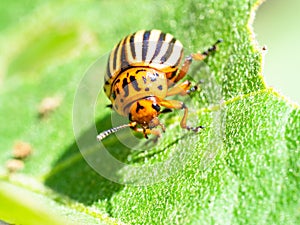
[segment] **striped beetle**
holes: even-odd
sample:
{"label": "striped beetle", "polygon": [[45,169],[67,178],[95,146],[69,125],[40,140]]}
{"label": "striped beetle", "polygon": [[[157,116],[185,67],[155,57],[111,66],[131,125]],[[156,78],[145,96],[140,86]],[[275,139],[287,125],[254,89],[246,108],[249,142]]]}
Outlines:
{"label": "striped beetle", "polygon": [[[163,32],[159,30],[142,30],[124,37],[114,48],[109,56],[106,73],[104,80],[104,91],[112,104],[109,106],[114,109],[118,114],[129,117],[129,123],[105,131],[96,136],[99,141],[111,134],[116,132],[124,128],[129,127],[138,132],[143,133],[145,138],[148,138],[148,134],[153,134],[159,137],[161,131],[152,128],[160,126],[164,133],[165,127],[158,119],[159,114],[171,111],[171,109],[184,109],[184,115],[180,123],[182,128],[197,132],[203,126],[191,127],[186,124],[188,113],[188,109],[184,103],[176,100],[165,100],[166,97],[179,94],[184,96],[197,88],[191,86],[191,82],[187,80],[181,83],[177,83],[185,76],[193,60],[202,60],[206,58],[210,52],[215,51],[217,46],[222,40],[218,40],[213,46],[203,53],[199,53],[191,54],[185,58],[183,65],[179,69],[179,65],[183,57],[183,47],[180,41],[175,39],[171,34]],[[166,107],[162,111],[161,107]]]}

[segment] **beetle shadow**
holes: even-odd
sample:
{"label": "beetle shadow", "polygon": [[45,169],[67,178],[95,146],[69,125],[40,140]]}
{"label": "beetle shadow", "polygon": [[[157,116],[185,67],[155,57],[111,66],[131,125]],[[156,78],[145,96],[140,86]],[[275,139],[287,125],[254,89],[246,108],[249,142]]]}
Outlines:
{"label": "beetle shadow", "polygon": [[[109,214],[111,210],[110,200],[113,195],[123,189],[124,185],[113,182],[99,175],[86,161],[80,152],[80,151],[75,140],[66,150],[65,152],[55,163],[52,170],[45,180],[45,185],[60,194],[88,206],[101,201],[106,203],[106,210]],[[130,153],[130,149],[120,143],[117,140],[112,142],[106,146],[109,152],[113,155],[117,155],[119,160],[125,160]],[[111,124],[110,115],[107,116],[96,122],[96,127],[100,130],[106,130],[111,128]],[[88,128],[79,138],[77,141],[84,140],[95,139],[94,135],[92,136],[94,129],[94,125]],[[117,153],[113,151],[117,149]]]}
{"label": "beetle shadow", "polygon": [[[78,140],[75,141],[67,148],[65,152],[55,163],[52,170],[45,180],[45,185],[61,195],[66,196],[70,199],[88,206],[98,202],[104,203],[106,212],[110,214],[112,208],[110,200],[114,194],[122,190],[125,185],[113,182],[101,176],[89,165],[79,149],[77,144]],[[130,148],[123,145],[113,133],[108,141],[105,145],[105,147],[112,156],[123,162],[127,160],[129,155],[134,154]],[[96,122],[96,127],[100,130],[106,130],[112,127],[110,116],[110,113],[102,119]],[[91,126],[78,138],[84,140],[95,139],[93,131],[95,126]],[[174,141],[160,151],[157,151],[158,154],[178,142],[178,140]],[[142,163],[143,159],[138,157],[133,163]],[[150,155],[146,155],[143,157],[151,157],[156,154],[154,152]]]}
{"label": "beetle shadow", "polygon": [[[79,140],[75,141],[67,148],[63,154],[54,164],[52,170],[45,180],[45,185],[52,189],[54,191],[75,201],[88,206],[98,202],[105,205],[106,212],[110,214],[112,210],[110,200],[114,194],[119,192],[123,189],[125,185],[113,182],[101,176],[88,164],[78,148],[77,142],[81,140],[88,145],[90,144],[87,140],[95,139],[94,134],[94,124],[93,124],[79,136]],[[105,147],[112,156],[123,162],[127,160],[128,156],[132,153],[130,149],[124,145],[112,134],[109,138],[113,141],[108,142],[104,141],[106,143]],[[96,127],[100,130],[106,130],[112,128],[111,119],[111,115],[107,114],[104,118],[96,122]],[[177,143],[177,140],[162,149],[170,148],[173,145]],[[146,157],[151,157],[159,152],[155,151]],[[136,159],[136,162],[142,162],[145,155],[144,157]],[[95,146],[86,146],[87,150],[89,147],[94,148]]]}

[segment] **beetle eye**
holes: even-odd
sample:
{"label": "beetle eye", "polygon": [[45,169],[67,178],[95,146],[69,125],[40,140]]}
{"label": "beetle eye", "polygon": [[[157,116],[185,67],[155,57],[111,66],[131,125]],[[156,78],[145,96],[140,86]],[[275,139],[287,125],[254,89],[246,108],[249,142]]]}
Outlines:
{"label": "beetle eye", "polygon": [[160,110],[160,106],[157,104],[152,104],[152,108],[156,110],[158,113]]}

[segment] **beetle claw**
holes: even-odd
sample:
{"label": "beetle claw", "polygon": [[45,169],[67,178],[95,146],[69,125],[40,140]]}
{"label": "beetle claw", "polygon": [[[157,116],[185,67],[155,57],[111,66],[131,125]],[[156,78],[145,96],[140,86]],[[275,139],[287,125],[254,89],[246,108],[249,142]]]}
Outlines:
{"label": "beetle claw", "polygon": [[186,127],[186,129],[190,131],[190,130],[194,132],[198,132],[202,129],[206,129],[205,128],[204,126],[199,126],[197,127]]}

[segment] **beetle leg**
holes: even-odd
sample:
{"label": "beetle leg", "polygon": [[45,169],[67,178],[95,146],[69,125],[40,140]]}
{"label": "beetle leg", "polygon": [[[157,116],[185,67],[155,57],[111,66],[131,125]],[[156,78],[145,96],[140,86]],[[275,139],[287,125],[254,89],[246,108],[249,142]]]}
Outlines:
{"label": "beetle leg", "polygon": [[147,139],[148,139],[148,135],[150,134],[154,134],[153,135],[157,136],[158,139],[161,135],[160,131],[157,129],[146,129],[138,127],[132,127],[133,130],[137,132],[143,133],[144,137]]}
{"label": "beetle leg", "polygon": [[187,73],[193,60],[195,60],[199,61],[203,60],[213,52],[217,50],[217,45],[223,41],[220,38],[217,42],[205,51],[201,53],[193,53],[186,57],[184,62],[180,70],[176,76],[172,79],[170,80],[174,83],[176,83],[184,77]]}
{"label": "beetle leg", "polygon": [[191,127],[186,124],[188,115],[188,109],[184,103],[176,100],[159,100],[159,104],[167,108],[182,109],[184,109],[184,115],[180,123],[181,127],[184,129],[191,130],[195,132],[197,132],[201,129],[204,129],[204,127],[202,126],[195,127]]}
{"label": "beetle leg", "polygon": [[205,58],[211,53],[217,50],[217,45],[222,42],[224,41],[222,39],[218,39],[212,46],[205,51],[201,53],[191,54],[193,58],[193,59],[198,60],[203,60]]}
{"label": "beetle leg", "polygon": [[192,83],[188,80],[184,81],[183,83],[177,84],[173,87],[168,90],[167,95],[168,96],[176,95],[178,94],[183,95],[187,94],[188,90],[189,91],[191,84]]}
{"label": "beetle leg", "polygon": [[192,54],[188,56],[185,59],[185,60],[178,73],[171,81],[174,83],[176,83],[184,77],[187,73],[189,69],[193,59]]}
{"label": "beetle leg", "polygon": [[168,96],[176,95],[178,94],[183,95],[190,94],[192,92],[196,91],[198,89],[198,85],[192,86],[191,88],[191,82],[188,80],[184,81],[183,83],[177,84],[173,87],[168,90],[167,95]]}

